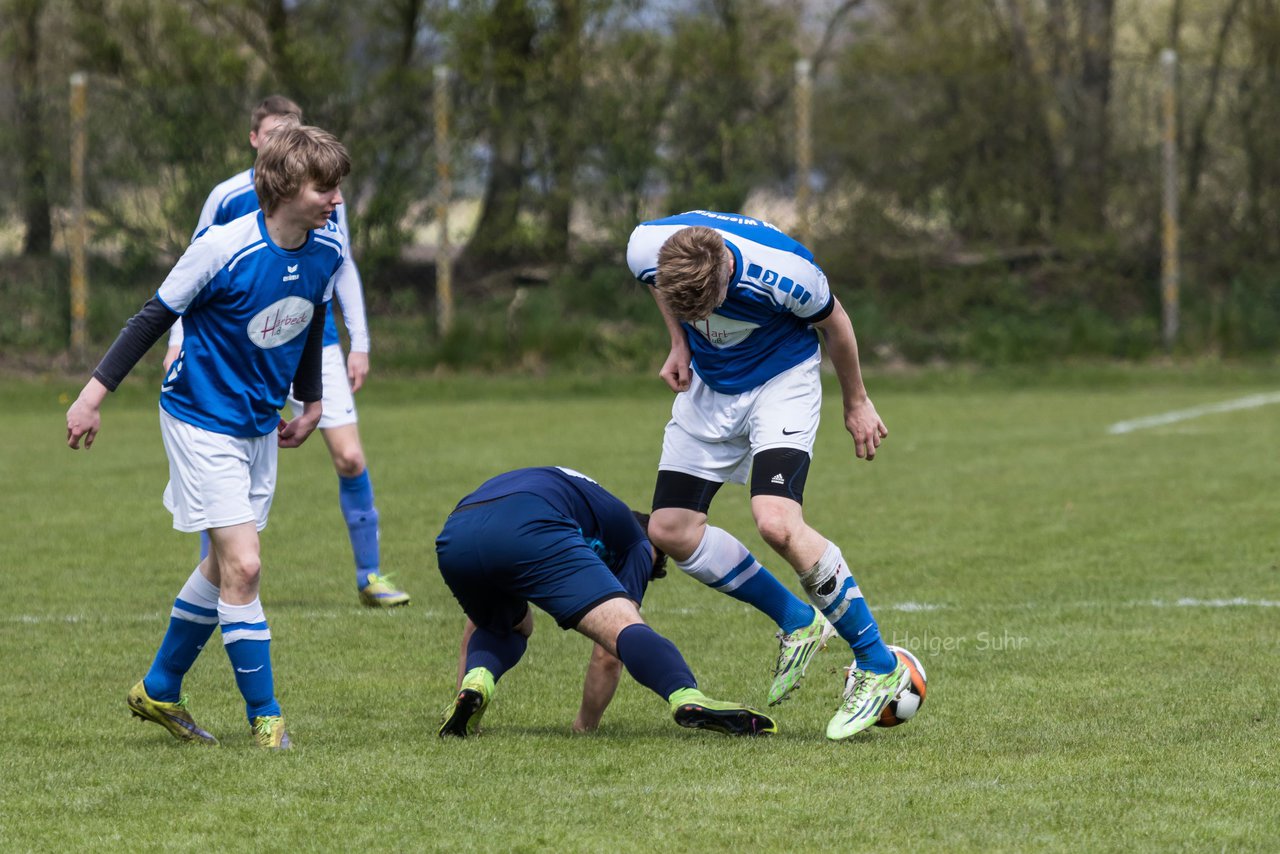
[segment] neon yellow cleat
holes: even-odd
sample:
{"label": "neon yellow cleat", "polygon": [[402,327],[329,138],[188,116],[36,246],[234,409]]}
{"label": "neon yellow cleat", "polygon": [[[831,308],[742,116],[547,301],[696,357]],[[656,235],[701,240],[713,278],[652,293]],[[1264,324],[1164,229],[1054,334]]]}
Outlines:
{"label": "neon yellow cleat", "polygon": [[490,671],[482,667],[477,667],[470,670],[465,674],[458,693],[453,703],[444,710],[442,717],[442,724],[438,732],[439,737],[454,736],[462,738],[477,735],[479,731],[479,723],[490,703],[495,687],[495,681]]}
{"label": "neon yellow cleat", "polygon": [[381,575],[377,573],[369,573],[365,586],[359,589],[358,594],[362,604],[369,607],[382,608],[390,608],[408,604],[411,597],[403,591],[396,588],[389,575]]}
{"label": "neon yellow cleat", "polygon": [[826,731],[827,738],[833,740],[844,740],[870,727],[878,720],[882,710],[910,681],[910,673],[899,659],[897,665],[891,673],[877,674],[851,667],[848,672],[841,706],[828,724]]}
{"label": "neon yellow cleat", "polygon": [[270,750],[285,750],[292,748],[292,742],[285,728],[283,716],[255,716],[251,721],[252,734],[257,747]]}
{"label": "neon yellow cleat", "polygon": [[695,688],[685,688],[674,692],[668,699],[675,722],[682,727],[708,730],[734,736],[755,736],[777,733],[777,723],[766,715],[748,707],[710,699]]}
{"label": "neon yellow cleat", "polygon": [[219,744],[217,739],[195,723],[187,707],[187,697],[183,696],[175,703],[156,701],[147,695],[143,681],[139,681],[127,694],[127,704],[133,715],[145,721],[150,721],[161,725],[180,741],[192,742],[213,745]]}
{"label": "neon yellow cleat", "polygon": [[827,642],[835,633],[835,628],[816,608],[814,619],[810,625],[789,634],[777,633],[780,644],[778,657],[774,670],[774,678],[768,694],[768,702],[770,706],[780,703],[798,688],[808,666],[815,654],[826,646]]}

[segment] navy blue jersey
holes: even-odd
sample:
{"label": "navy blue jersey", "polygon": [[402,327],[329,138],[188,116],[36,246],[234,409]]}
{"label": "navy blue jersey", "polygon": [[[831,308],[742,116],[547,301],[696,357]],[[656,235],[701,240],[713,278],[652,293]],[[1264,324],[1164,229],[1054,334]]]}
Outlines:
{"label": "navy blue jersey", "polygon": [[160,404],[174,418],[216,433],[240,437],[264,436],[274,431],[302,353],[312,318],[332,296],[333,280],[346,255],[343,238],[332,223],[309,233],[302,247],[286,251],[271,240],[260,212],[244,216],[227,225],[211,227],[194,240],[155,294],[162,304],[184,319],[185,333],[182,350],[166,375],[161,389]]}
{"label": "navy blue jersey", "polygon": [[742,215],[704,211],[694,211],[641,224],[632,232],[627,251],[628,264],[637,279],[651,285],[655,282],[659,249],[673,233],[690,226],[706,226],[720,233],[734,258],[735,269],[725,300],[708,319],[694,323],[682,323],[692,351],[692,367],[707,386],[721,393],[738,394],[752,389],[812,357],[819,350],[818,336],[810,325],[829,317],[835,302],[826,278],[808,249],[769,223]]}
{"label": "navy blue jersey", "polygon": [[458,508],[520,493],[529,493],[537,496],[577,523],[584,538],[623,586],[629,597],[639,605],[652,574],[653,557],[648,539],[628,506],[589,477],[571,469],[560,467],[536,467],[515,470],[493,477],[459,502]]}

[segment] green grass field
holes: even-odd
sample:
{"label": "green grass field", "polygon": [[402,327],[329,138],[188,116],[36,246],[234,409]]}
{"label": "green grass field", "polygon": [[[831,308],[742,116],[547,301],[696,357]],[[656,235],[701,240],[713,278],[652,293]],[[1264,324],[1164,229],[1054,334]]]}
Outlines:
{"label": "green grass field", "polygon": [[[436,573],[432,541],[453,503],[487,476],[518,465],[561,464],[583,470],[632,503],[646,506],[670,398],[655,378],[379,380],[360,395],[361,424],[383,522],[383,562],[415,597],[410,608],[379,614],[358,607],[333,475],[319,437],[281,456],[281,479],[264,541],[264,603],[273,633],[278,692],[299,749],[274,756],[254,751],[225,656],[214,642],[186,680],[198,719],[224,741],[218,749],[186,747],[128,716],[123,696],[148,667],[178,588],[196,560],[196,537],[174,533],[159,499],[167,477],[150,382],[132,381],[106,404],[101,435],[90,453],[65,448],[63,412],[80,381],[0,381],[0,557],[5,593],[0,608],[0,850],[418,850],[485,851],[1280,850],[1276,665],[1280,630],[1280,405],[1258,406],[1112,435],[1111,423],[1275,391],[1272,373],[1208,368],[984,376],[956,373],[867,379],[891,434],[874,464],[854,460],[832,386],[806,498],[808,520],[843,547],[887,638],[916,650],[930,674],[929,699],[913,723],[832,745],[823,738],[849,657],[834,644],[817,658],[802,692],[778,709],[779,736],[743,741],[676,728],[659,700],[626,677],[598,734],[570,735],[590,643],[540,615],[525,661],[502,681],[482,738],[442,743],[434,736],[439,712],[451,697],[461,615]],[[708,694],[762,704],[776,645],[768,619],[676,572],[650,589],[646,618],[681,647]],[[713,521],[737,533],[790,587],[800,588],[752,531],[745,488],[725,488],[713,508]]]}

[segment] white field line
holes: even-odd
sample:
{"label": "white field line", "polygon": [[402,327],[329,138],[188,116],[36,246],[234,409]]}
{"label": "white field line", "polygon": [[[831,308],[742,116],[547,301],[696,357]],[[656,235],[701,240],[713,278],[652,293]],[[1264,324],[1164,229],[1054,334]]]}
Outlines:
{"label": "white field line", "polygon": [[[1165,609],[1174,608],[1280,608],[1280,600],[1250,599],[1242,597],[1205,599],[1183,597],[1171,600],[1161,599],[1133,600],[1123,602],[1081,601],[1066,603],[1027,602],[1019,603],[993,602],[974,611],[1005,610],[1043,610],[1048,608],[1091,609],[1115,607]],[[157,623],[167,618],[167,614],[154,613],[120,617],[87,614],[17,615],[0,617],[0,624],[33,625],[63,623],[69,624],[133,623]],[[946,610],[952,606],[936,603],[904,602],[876,606],[874,611],[919,612]],[[690,616],[707,616],[725,612],[720,608],[693,607],[662,608],[644,609],[647,614]],[[350,610],[314,610],[298,613],[288,611],[288,619],[337,619],[353,616]],[[459,610],[415,610],[414,618],[455,620],[462,616]]]}
{"label": "white field line", "polygon": [[1232,400],[1123,421],[1117,422],[1106,429],[1109,434],[1116,435],[1129,433],[1137,430],[1166,425],[1196,418],[1206,415],[1256,408],[1280,402],[1280,392],[1252,395]]}

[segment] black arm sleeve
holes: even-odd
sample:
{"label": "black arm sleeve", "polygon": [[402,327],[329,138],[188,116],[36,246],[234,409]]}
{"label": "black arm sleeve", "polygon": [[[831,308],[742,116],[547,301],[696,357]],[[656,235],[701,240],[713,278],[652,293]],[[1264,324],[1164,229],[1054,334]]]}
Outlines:
{"label": "black arm sleeve", "polygon": [[313,316],[299,364],[293,379],[293,393],[295,398],[304,403],[322,400],[323,382],[322,360],[323,348],[323,337],[326,313],[326,306],[320,305]]}
{"label": "black arm sleeve", "polygon": [[176,321],[179,316],[168,308],[154,296],[128,322],[93,372],[93,376],[111,391],[115,391],[119,384],[151,347]]}

